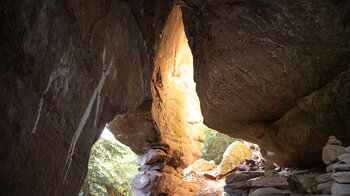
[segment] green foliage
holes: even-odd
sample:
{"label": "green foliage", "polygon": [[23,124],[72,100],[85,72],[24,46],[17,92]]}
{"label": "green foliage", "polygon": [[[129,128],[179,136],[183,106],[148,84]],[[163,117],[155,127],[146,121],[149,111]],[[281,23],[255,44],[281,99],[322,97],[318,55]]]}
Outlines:
{"label": "green foliage", "polygon": [[[91,195],[97,196],[108,195],[107,189],[114,192],[115,195],[131,195],[130,185],[131,179],[133,175],[137,174],[137,170],[138,166],[136,162],[138,156],[132,152],[129,148],[116,140],[107,140],[101,137],[100,137],[91,150],[87,176]],[[81,190],[81,195],[83,194]]]}
{"label": "green foliage", "polygon": [[205,146],[204,150],[202,152],[203,156],[202,158],[208,161],[213,160],[214,160],[217,165],[220,164],[223,155],[226,149],[229,145],[235,141],[239,140],[238,139],[232,138],[224,134],[218,132],[203,125],[206,138],[205,142],[203,143]]}

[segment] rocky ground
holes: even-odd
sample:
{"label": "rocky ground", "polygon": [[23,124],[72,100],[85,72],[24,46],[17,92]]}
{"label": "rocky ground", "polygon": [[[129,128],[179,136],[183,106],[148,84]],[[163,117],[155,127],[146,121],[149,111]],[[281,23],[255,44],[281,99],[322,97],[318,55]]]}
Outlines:
{"label": "rocky ground", "polygon": [[[230,157],[224,156],[222,163],[216,168],[214,162],[208,162],[202,159],[197,161],[186,170],[184,180],[198,184],[202,189],[198,195],[203,196],[221,196],[225,195],[234,196],[290,195],[324,195],[341,196],[350,195],[350,147],[345,147],[341,146],[341,142],[333,136],[329,136],[329,140],[323,149],[322,160],[329,165],[325,168],[311,168],[306,169],[296,168],[282,168],[270,162],[263,159],[258,160],[258,157],[249,157],[234,166],[227,174],[220,171],[222,164],[228,161],[227,159],[232,159],[233,151]],[[232,144],[226,151],[232,150]]]}

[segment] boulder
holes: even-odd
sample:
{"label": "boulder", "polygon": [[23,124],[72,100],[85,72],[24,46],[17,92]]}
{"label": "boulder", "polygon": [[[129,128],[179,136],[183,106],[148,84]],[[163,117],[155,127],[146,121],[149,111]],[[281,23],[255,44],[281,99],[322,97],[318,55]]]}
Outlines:
{"label": "boulder", "polygon": [[205,124],[214,129],[234,137],[238,137],[259,144],[262,150],[263,155],[267,155],[266,151],[274,152],[268,158],[282,166],[320,166],[322,161],[319,155],[329,136],[335,135],[348,145],[350,140],[349,128],[349,75],[345,75],[349,63],[350,39],[348,28],[347,17],[350,10],[348,1],[314,1],[304,4],[305,0],[289,1],[225,1],[213,0],[209,1],[191,0],[185,0],[183,11],[183,18],[193,56],[195,70],[194,75],[197,84],[196,88],[200,101]]}
{"label": "boulder", "polygon": [[208,171],[213,170],[217,167],[215,167],[215,163],[216,162],[212,161],[209,162],[203,159],[200,159],[196,161],[192,164],[189,166],[191,167],[193,171],[198,172]]}
{"label": "boulder", "polygon": [[350,183],[350,172],[337,172],[335,173],[331,176],[334,181],[341,183]]}
{"label": "boulder", "polygon": [[346,153],[342,154],[339,156],[338,157],[339,160],[345,163],[350,163],[350,153]]}
{"label": "boulder", "polygon": [[329,164],[338,160],[338,156],[344,153],[345,151],[345,147],[336,145],[327,145],[323,148],[322,153],[322,160],[323,160],[325,164]]}
{"label": "boulder", "polygon": [[288,190],[284,190],[275,188],[270,188],[270,187],[268,188],[259,188],[253,191],[250,195],[251,196],[263,196],[278,195],[278,196],[285,195],[289,195],[292,193]]}
{"label": "boulder", "polygon": [[317,190],[324,194],[329,194],[331,193],[331,189],[332,185],[334,182],[335,181],[327,181],[329,182],[322,183],[317,186]]}
{"label": "boulder", "polygon": [[237,172],[231,173],[226,176],[225,183],[228,184],[232,183],[246,180],[262,176],[263,174],[263,172],[259,171],[248,171],[244,172]]}
{"label": "boulder", "polygon": [[332,180],[332,177],[331,177],[333,173],[329,172],[327,173],[325,173],[320,175],[316,177],[316,181],[319,183],[322,183],[327,182]]}
{"label": "boulder", "polygon": [[246,158],[250,157],[251,154],[248,147],[241,142],[239,141],[235,141],[227,148],[223,156],[223,158],[219,166],[220,174],[226,174],[235,168],[235,166],[243,162],[245,159]]}
{"label": "boulder", "polygon": [[327,145],[337,145],[341,146],[342,144],[343,143],[334,136],[329,136],[329,138],[327,142]]}
{"label": "boulder", "polygon": [[342,184],[335,182],[332,186],[331,191],[333,196],[349,196],[350,194],[350,184]]}

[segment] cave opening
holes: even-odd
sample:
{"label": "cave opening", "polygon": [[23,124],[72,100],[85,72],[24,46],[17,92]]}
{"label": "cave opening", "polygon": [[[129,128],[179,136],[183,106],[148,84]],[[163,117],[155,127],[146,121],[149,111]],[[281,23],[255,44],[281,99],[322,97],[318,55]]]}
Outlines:
{"label": "cave opening", "polygon": [[[209,128],[204,124],[194,78],[193,56],[184,29],[180,7],[174,7],[164,28],[157,52],[151,87],[153,102],[146,102],[133,111],[126,114],[117,115],[114,120],[107,124],[102,134],[93,147],[90,154],[89,167],[88,173],[81,190],[80,195],[90,195],[112,194],[130,195],[133,188],[133,193],[137,195],[136,189],[143,189],[153,183],[155,194],[189,194],[186,189],[192,190],[193,193],[198,193],[206,189],[222,192],[226,173],[234,169],[235,165],[243,163],[245,158],[250,158],[249,144],[242,140],[233,138]],[[222,165],[223,156],[228,147],[233,145],[236,152],[246,149],[233,160],[225,160]],[[145,163],[147,159],[159,156],[153,152],[160,149],[166,153],[165,157],[150,164]],[[186,182],[191,185],[177,189],[173,187],[169,188],[172,183],[178,184]],[[206,160],[200,167],[210,164],[210,168],[195,168],[197,163]],[[162,179],[152,179],[151,174],[155,170]],[[204,174],[212,176],[211,180],[207,179]],[[131,185],[131,176],[135,176]],[[141,184],[150,181],[146,186]],[[162,145],[169,149],[163,150]],[[137,154],[140,160],[136,161]],[[150,128],[155,124],[156,128]],[[174,176],[178,177],[175,181]],[[160,170],[154,168],[160,167]]]}
{"label": "cave opening", "polygon": [[91,150],[88,166],[88,172],[86,176],[82,187],[78,196],[91,196],[110,195],[114,196],[119,195],[128,196],[132,196],[130,185],[132,177],[137,174],[138,171],[137,156],[129,147],[118,141],[110,131],[107,124],[99,138],[93,146]]}

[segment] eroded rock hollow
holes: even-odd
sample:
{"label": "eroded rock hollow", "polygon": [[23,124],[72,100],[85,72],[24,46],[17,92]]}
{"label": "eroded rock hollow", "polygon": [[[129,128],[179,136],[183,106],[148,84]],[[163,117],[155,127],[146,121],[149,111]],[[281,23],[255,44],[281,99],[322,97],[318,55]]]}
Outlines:
{"label": "eroded rock hollow", "polygon": [[344,145],[350,145],[350,2],[326,0],[322,1],[271,1],[263,0],[241,1],[199,1],[195,0],[171,1],[152,0],[146,1],[91,0],[87,1],[68,0],[64,1],[33,1],[5,0],[0,3],[1,37],[1,84],[0,191],[0,195],[77,195],[86,175],[90,150],[107,122],[119,140],[128,145],[140,156],[140,174],[134,178],[133,189],[135,194],[183,194],[187,191],[197,191],[195,186],[181,183],[182,169],[201,156],[203,137],[196,127],[198,119],[182,109],[192,102],[184,97],[181,85],[189,87],[187,82],[175,82],[189,75],[193,65],[196,88],[205,124],[221,132],[259,144],[266,158],[285,166],[302,166],[321,165],[321,149],[331,134],[340,139]]}

